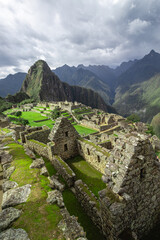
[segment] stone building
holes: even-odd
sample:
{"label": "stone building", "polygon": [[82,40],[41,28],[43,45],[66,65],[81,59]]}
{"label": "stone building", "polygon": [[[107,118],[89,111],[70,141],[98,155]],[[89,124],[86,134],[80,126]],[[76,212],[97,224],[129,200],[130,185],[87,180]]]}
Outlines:
{"label": "stone building", "polygon": [[80,136],[79,135],[78,133],[72,125],[67,118],[63,117],[64,118],[59,118],[56,122],[49,136],[49,140],[54,143],[54,155],[58,155],[62,157],[63,159],[67,159],[71,157],[78,155],[78,151],[76,139]]}
{"label": "stone building", "polygon": [[[103,233],[108,240],[130,239],[126,236],[132,236],[132,239],[140,239],[149,232],[158,221],[160,214],[160,164],[156,157],[155,152],[150,141],[150,137],[145,134],[136,132],[128,133],[120,132],[117,134],[109,135],[105,134],[102,140],[107,140],[107,136],[109,136],[110,142],[105,143],[111,145],[108,149],[95,144],[97,142],[91,142],[92,138],[88,139],[79,138],[79,135],[67,118],[59,118],[49,134],[49,130],[45,130],[49,136],[44,147],[44,156],[46,156],[50,150],[50,155],[49,159],[54,162],[55,155],[60,156],[63,161],[77,155],[81,155],[87,161],[95,168],[103,174],[103,180],[106,184],[106,188],[99,192],[100,211],[98,212],[99,224]],[[35,133],[32,133],[25,138],[30,142],[29,138],[33,139]],[[92,209],[91,205],[92,201],[89,201],[84,205],[88,205],[87,209]],[[75,178],[72,178],[72,186],[74,186]],[[36,136],[36,140],[41,142],[40,138]],[[67,162],[63,163],[63,171],[64,169],[64,164],[67,165]],[[40,133],[44,134],[44,130],[41,130]],[[35,144],[32,140],[31,144]],[[42,145],[38,146],[42,149]],[[73,177],[73,173],[71,173],[71,177]],[[58,159],[55,160],[57,163]]]}
{"label": "stone building", "polygon": [[103,231],[107,238],[108,239],[118,239],[128,233],[134,233],[139,239],[151,230],[158,220],[160,212],[160,165],[157,160],[156,155],[149,140],[148,136],[136,133],[132,134],[124,135],[123,138],[116,140],[116,144],[108,160],[106,167],[105,174],[103,178],[107,184],[107,188],[100,193],[101,199],[101,214],[103,226]]}

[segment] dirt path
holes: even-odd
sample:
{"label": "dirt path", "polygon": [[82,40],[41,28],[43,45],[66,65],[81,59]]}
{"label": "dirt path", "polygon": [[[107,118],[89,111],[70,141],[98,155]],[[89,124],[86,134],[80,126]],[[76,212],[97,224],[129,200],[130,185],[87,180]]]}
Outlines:
{"label": "dirt path", "polygon": [[2,186],[3,178],[3,174],[1,164],[0,167],[0,213],[2,209],[1,210],[2,198],[3,193],[2,190]]}

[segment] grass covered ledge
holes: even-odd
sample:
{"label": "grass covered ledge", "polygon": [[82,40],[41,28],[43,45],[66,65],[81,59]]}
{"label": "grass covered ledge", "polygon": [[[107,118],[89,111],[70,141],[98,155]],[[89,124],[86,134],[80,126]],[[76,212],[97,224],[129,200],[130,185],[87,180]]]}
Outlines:
{"label": "grass covered ledge", "polygon": [[32,162],[32,159],[26,155],[22,146],[16,143],[11,143],[7,145],[9,147],[8,152],[13,156],[13,160],[12,165],[17,168],[11,176],[10,180],[17,182],[20,187],[26,184],[32,184],[31,191],[27,202],[15,207],[19,209],[22,209],[22,213],[19,219],[15,223],[14,221],[13,227],[18,228],[22,228],[26,230],[28,234],[30,239],[35,240],[46,240],[50,239],[57,240],[59,239],[64,240],[63,236],[58,230],[57,226],[62,217],[60,213],[60,208],[56,204],[52,205],[46,204],[47,192],[51,190],[48,186],[49,180],[44,176],[40,176],[40,169],[30,169],[29,167]]}

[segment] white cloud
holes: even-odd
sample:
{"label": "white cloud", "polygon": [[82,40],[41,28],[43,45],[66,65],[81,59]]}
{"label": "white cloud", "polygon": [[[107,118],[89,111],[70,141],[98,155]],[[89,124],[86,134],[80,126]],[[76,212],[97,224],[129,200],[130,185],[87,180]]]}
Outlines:
{"label": "white cloud", "polygon": [[0,18],[0,78],[6,74],[17,69],[21,69],[25,71],[37,60],[41,58],[45,59],[51,68],[55,68],[64,64],[75,65],[82,63],[86,65],[91,64],[104,64],[112,66],[128,60],[141,57],[152,49],[160,51],[159,41],[160,37],[160,29],[159,18],[160,4],[155,0],[113,0],[66,0],[35,0],[31,1],[25,0],[0,0],[0,7],[1,11]]}
{"label": "white cloud", "polygon": [[129,23],[129,26],[128,30],[130,34],[137,34],[142,33],[149,27],[151,23],[147,21],[139,19],[138,17],[137,19],[135,19]]}

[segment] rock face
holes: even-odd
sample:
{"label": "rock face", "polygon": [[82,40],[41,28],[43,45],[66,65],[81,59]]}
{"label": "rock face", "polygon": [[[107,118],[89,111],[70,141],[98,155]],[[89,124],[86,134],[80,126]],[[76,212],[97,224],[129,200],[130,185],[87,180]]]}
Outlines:
{"label": "rock face", "polygon": [[47,204],[48,203],[52,204],[57,203],[58,206],[60,207],[64,207],[63,197],[61,192],[57,190],[55,190],[48,192]]}
{"label": "rock face", "polygon": [[32,185],[29,184],[25,185],[25,186],[13,189],[11,189],[7,191],[3,194],[2,207],[2,209],[12,206],[15,206],[21,203],[26,202],[29,195],[31,191],[31,186]]}
{"label": "rock face", "polygon": [[30,168],[42,168],[45,164],[44,160],[41,158],[34,160],[32,164],[31,163]]}
{"label": "rock face", "polygon": [[51,70],[47,64],[47,63],[42,60],[39,60],[30,68],[26,77],[23,83],[21,90],[22,91],[26,92],[30,97],[34,97],[38,100],[51,101],[65,101],[65,100],[73,102],[75,101],[80,102],[91,107],[101,109],[108,112],[110,109],[110,107],[106,105],[103,99],[98,94],[91,90],[76,86],[71,86],[66,83],[60,81],[60,80]]}
{"label": "rock face", "polygon": [[3,192],[5,192],[9,190],[17,187],[18,185],[16,182],[12,181],[6,181],[2,184],[2,188]]}
{"label": "rock face", "polygon": [[65,186],[58,181],[55,177],[54,174],[52,177],[48,177],[48,178],[50,182],[50,186],[51,188],[55,188],[60,191],[63,191]]}
{"label": "rock face", "polygon": [[[12,166],[8,168],[5,170],[4,168],[4,179],[9,179],[11,175],[15,170],[15,166]],[[6,165],[5,163],[4,167]]]}
{"label": "rock face", "polygon": [[20,229],[15,229],[11,228],[9,229],[8,229],[4,231],[1,233],[0,234],[0,240],[29,240],[28,234],[27,234],[25,230],[18,228]]}
{"label": "rock face", "polygon": [[21,211],[12,207],[8,207],[10,208],[7,208],[3,210],[2,211],[0,214],[0,232],[6,229],[10,226],[12,222],[19,218],[21,214]]}

